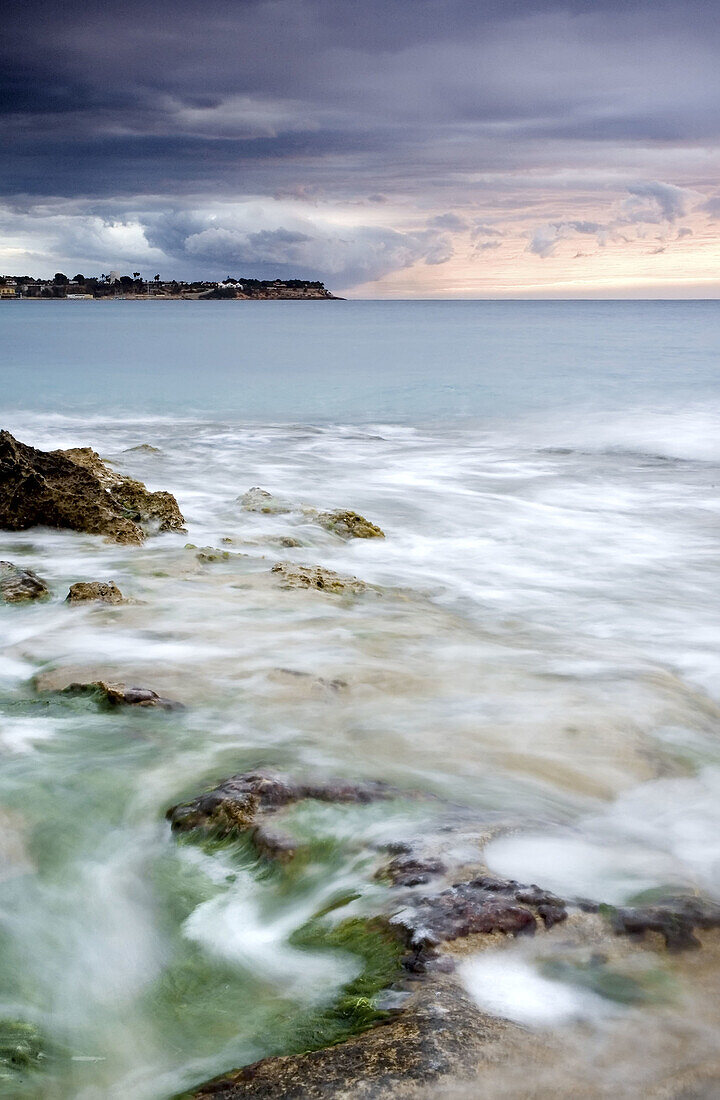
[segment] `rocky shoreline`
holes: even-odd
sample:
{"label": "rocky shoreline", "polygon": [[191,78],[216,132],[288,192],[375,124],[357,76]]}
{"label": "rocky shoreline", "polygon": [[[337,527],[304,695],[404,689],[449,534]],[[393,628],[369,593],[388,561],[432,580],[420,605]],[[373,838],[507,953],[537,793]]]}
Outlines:
{"label": "rocky shoreline", "polygon": [[[712,957],[720,923],[720,905],[693,893],[668,892],[629,906],[608,905],[602,898],[561,897],[539,885],[495,877],[484,862],[483,848],[493,837],[528,827],[521,817],[477,813],[460,799],[455,803],[378,779],[282,772],[258,760],[255,769],[240,771],[168,808],[161,806],[177,844],[218,846],[232,854],[234,844],[249,845],[261,866],[280,876],[299,876],[314,857],[313,840],[296,833],[292,813],[309,805],[335,807],[340,814],[360,807],[410,805],[420,824],[376,845],[360,839],[354,845],[378,890],[370,907],[357,913],[352,896],[315,915],[295,937],[297,946],[346,950],[362,959],[361,973],[344,985],[333,1003],[318,1013],[294,1048],[228,1071],[182,1095],[203,1098],[364,1098],[469,1095],[495,1076],[498,1065],[562,1064],[563,1051],[519,1025],[483,1010],[469,992],[464,969],[467,959],[518,941],[545,944],[547,968],[611,1001],[638,1005],[652,996],[642,964],[697,952]],[[23,532],[36,526],[85,532],[134,548],[160,532],[185,532],[185,520],[172,493],[149,491],[142,482],[115,472],[89,447],[44,452],[0,432],[0,529]],[[193,703],[168,697],[155,688],[63,669],[37,675],[32,686],[36,699],[84,699],[103,711],[153,711],[163,723]],[[382,600],[383,588],[326,568],[279,561],[265,569],[262,580],[282,590],[306,590],[311,600]],[[324,511],[297,506],[255,486],[238,498],[242,509],[276,517],[296,512],[337,540],[386,538],[381,528],[353,510]],[[51,586],[31,569],[0,561],[0,602],[18,606],[13,611],[52,600]],[[68,615],[79,605],[110,614],[132,603],[113,581],[77,580],[64,597]],[[188,545],[202,565],[232,560],[233,550]],[[320,677],[309,686],[323,693],[342,694],[348,683]],[[683,1092],[683,1080],[676,1089],[652,1094],[678,1098],[712,1094]],[[714,1088],[714,1069],[699,1067],[701,1087]],[[277,675],[298,678],[305,674],[280,667]],[[279,537],[283,549],[298,542],[289,535]]]}

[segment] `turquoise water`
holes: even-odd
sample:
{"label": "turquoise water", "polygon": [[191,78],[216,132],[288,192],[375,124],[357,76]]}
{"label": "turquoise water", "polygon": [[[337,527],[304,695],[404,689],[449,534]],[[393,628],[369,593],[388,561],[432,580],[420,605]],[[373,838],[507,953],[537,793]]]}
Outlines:
{"label": "turquoise water", "polygon": [[37,302],[1,303],[2,406],[74,413],[81,411],[218,416],[252,420],[363,423],[379,419],[410,424],[465,416],[485,420],[568,409],[611,410],[717,399],[720,358],[720,308],[716,302],[242,302]]}
{"label": "turquoise water", "polygon": [[[318,859],[296,877],[269,872],[247,851],[208,851],[174,841],[164,820],[166,807],[231,773],[260,766],[375,778],[511,817],[519,828],[487,849],[491,869],[565,893],[623,903],[640,891],[670,885],[720,896],[720,496],[720,312],[715,302],[629,303],[119,303],[0,303],[0,425],[42,449],[90,444],[120,470],[176,495],[189,529],[128,548],[69,531],[0,532],[0,557],[34,568],[53,589],[50,603],[0,608],[0,1041],[8,1019],[35,1029],[49,1056],[24,1073],[0,1061],[0,1094],[43,1100],[160,1100],[231,1067],[302,1043],[303,1025],[328,1007],[361,964],[350,952],[297,946],[297,931],[335,900],[358,895],[342,914],[372,912],[384,899],[368,851],[418,825],[403,808],[307,808],[297,827],[318,838]],[[67,671],[146,685],[188,704],[181,714],[99,713],[90,703],[35,697],[33,676]],[[320,593],[279,591],[270,565],[288,556],[382,585],[384,596],[347,603]],[[312,522],[304,508],[356,508],[384,528],[387,539],[344,542]],[[120,607],[69,608],[63,599],[74,580],[111,580],[137,602]],[[617,1072],[643,1075],[645,1043],[658,1047],[678,1021],[637,1010],[632,1020],[639,1062]],[[237,499],[256,484],[288,499],[293,510],[281,516],[244,512]],[[618,1035],[603,1017],[583,1023],[588,1049],[611,1048]],[[689,1060],[706,1051],[708,1036],[680,1019]],[[201,562],[187,545],[228,547],[235,557],[216,563]],[[501,1002],[523,1020],[523,982]],[[288,534],[301,545],[279,549]]]}

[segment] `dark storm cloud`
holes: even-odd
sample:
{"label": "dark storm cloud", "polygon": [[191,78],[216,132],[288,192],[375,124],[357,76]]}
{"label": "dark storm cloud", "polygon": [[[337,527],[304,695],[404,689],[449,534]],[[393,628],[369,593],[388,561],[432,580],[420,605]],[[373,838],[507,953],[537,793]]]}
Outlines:
{"label": "dark storm cloud", "polygon": [[[150,245],[189,267],[193,261],[226,263],[306,265],[307,270],[357,277],[414,262],[440,263],[452,253],[445,232],[463,232],[475,223],[460,207],[473,200],[477,188],[492,192],[497,208],[517,206],[518,180],[503,181],[503,173],[601,172],[609,165],[630,164],[626,221],[680,218],[690,178],[677,179],[678,146],[720,142],[720,77],[716,60],[720,34],[713,4],[672,0],[529,0],[220,0],[127,0],[122,5],[90,0],[27,0],[5,7],[0,42],[0,198],[11,208],[62,200],[78,212],[139,220]],[[214,200],[252,201],[293,194],[309,202],[350,202],[377,211],[397,198],[415,203],[425,233],[358,223],[346,232],[318,221],[308,231],[290,226],[282,210],[273,224],[258,225],[255,242],[247,224],[204,225],[182,235],[182,220]],[[648,149],[667,151],[668,175],[683,187],[645,181],[637,167]],[[541,227],[533,252],[550,256],[559,231]],[[162,236],[157,207],[170,211],[174,228]],[[197,232],[207,234],[194,256],[187,240]],[[526,195],[523,210],[541,201]]]}

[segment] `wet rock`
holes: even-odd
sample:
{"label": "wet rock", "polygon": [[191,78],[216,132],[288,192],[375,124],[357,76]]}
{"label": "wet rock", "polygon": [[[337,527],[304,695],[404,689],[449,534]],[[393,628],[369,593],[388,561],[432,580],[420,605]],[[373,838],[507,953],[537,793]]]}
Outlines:
{"label": "wet rock", "polygon": [[282,578],[282,588],[315,589],[334,594],[359,594],[368,590],[370,586],[353,576],[343,576],[321,566],[303,566],[288,562],[275,563],[271,571]]}
{"label": "wet rock", "polygon": [[481,933],[532,934],[537,930],[537,917],[547,928],[567,918],[567,911],[562,900],[534,886],[527,887],[510,880],[497,880],[485,875],[467,882],[459,883],[437,894],[408,899],[406,906],[392,917],[392,922],[403,931],[409,946],[416,949],[430,948],[464,937]]}
{"label": "wet rock", "polygon": [[77,582],[70,587],[66,602],[75,603],[94,601],[115,605],[127,602],[118,587],[112,582]]}
{"label": "wet rock", "polygon": [[694,896],[663,899],[656,904],[647,906],[619,908],[611,911],[611,923],[616,934],[643,938],[647,932],[655,932],[663,936],[667,948],[672,951],[679,951],[702,946],[694,931],[720,927],[720,905],[703,898]]}
{"label": "wet rock", "polygon": [[161,449],[155,446],[145,443],[126,448],[123,453],[157,454],[161,454]]}
{"label": "wet rock", "polygon": [[326,529],[345,539],[358,538],[385,538],[383,530],[358,513],[350,510],[339,510],[329,512],[320,512],[317,516],[317,522]]}
{"label": "wet rock", "polygon": [[381,1025],[334,1046],[302,1054],[268,1058],[213,1080],[190,1094],[197,1100],[242,1100],[249,1097],[259,1100],[364,1100],[415,1095],[414,1088],[422,1085],[428,1088],[450,1076],[475,1075],[482,1063],[495,1063],[507,1055],[514,1044],[525,1039],[526,1032],[510,1022],[481,1013],[463,991],[449,979],[439,979],[431,985],[419,986],[405,1003],[402,1011]]}
{"label": "wet rock", "polygon": [[47,1060],[47,1045],[37,1026],[25,1021],[10,1019],[0,1019],[0,1079],[8,1080],[17,1076],[18,1080],[30,1070],[40,1068],[42,1062]]}
{"label": "wet rock", "polygon": [[273,670],[270,675],[273,680],[283,683],[299,682],[308,687],[313,694],[335,694],[346,690],[349,686],[346,680],[339,678],[328,679],[324,677],[314,675],[305,671],[285,668],[278,668]]}
{"label": "wet rock", "polygon": [[292,509],[288,503],[259,487],[253,487],[237,499],[245,511],[256,512],[273,515],[289,513]]}
{"label": "wet rock", "polygon": [[388,865],[379,872],[378,877],[389,879],[393,886],[401,886],[412,887],[426,884],[434,878],[446,873],[448,869],[446,864],[438,859],[420,857],[410,854],[401,854],[394,857]]}
{"label": "wet rock", "polygon": [[339,779],[301,782],[276,772],[258,771],[232,776],[210,791],[187,803],[179,804],[169,809],[166,815],[174,831],[187,831],[197,829],[220,836],[247,831],[260,824],[262,817],[290,804],[307,799],[333,803],[366,803],[395,796],[398,792],[383,782],[350,782]]}
{"label": "wet rock", "polygon": [[111,708],[123,706],[135,706],[145,708],[152,708],[170,711],[184,709],[183,704],[176,701],[164,698],[151,689],[133,686],[118,682],[112,683],[99,680],[85,683],[74,682],[62,689],[60,694],[75,696],[93,696],[101,703]]}
{"label": "wet rock", "polygon": [[0,561],[0,601],[11,603],[27,602],[47,598],[50,594],[47,584],[33,571],[29,569],[24,569],[6,561]]}
{"label": "wet rock", "polygon": [[46,452],[21,443],[4,430],[0,434],[0,527],[11,530],[24,530],[39,525],[105,535],[119,543],[141,543],[145,537],[144,525],[161,530],[183,530],[184,521],[174,497],[168,492],[151,492],[140,482],[110,470],[90,447]]}

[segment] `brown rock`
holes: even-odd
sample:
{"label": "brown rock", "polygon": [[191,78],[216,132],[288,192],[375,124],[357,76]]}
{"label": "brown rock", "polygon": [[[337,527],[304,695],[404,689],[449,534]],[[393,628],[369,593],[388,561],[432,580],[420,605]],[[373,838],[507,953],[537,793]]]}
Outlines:
{"label": "brown rock", "polygon": [[337,511],[317,513],[317,522],[326,529],[346,539],[355,538],[385,538],[383,530],[353,510],[337,510]]}
{"label": "brown rock", "polygon": [[367,1032],[325,1049],[294,1055],[268,1058],[213,1080],[190,1094],[196,1100],[358,1100],[378,1100],[385,1097],[415,1096],[418,1085],[430,1086],[461,1075],[474,1076],[482,1064],[494,1064],[507,1056],[518,1042],[525,1042],[526,1031],[509,1022],[480,1012],[465,993],[448,978],[418,987],[399,1015]]}
{"label": "brown rock", "polygon": [[173,496],[166,492],[150,493],[142,483],[111,471],[89,447],[45,452],[18,442],[5,430],[0,435],[0,527],[11,530],[24,530],[39,525],[103,534],[120,543],[141,543],[145,537],[144,524],[164,530],[182,530],[184,521]]}
{"label": "brown rock", "polygon": [[184,708],[182,703],[164,698],[151,689],[133,686],[118,682],[112,683],[98,680],[93,682],[83,683],[72,683],[61,690],[60,694],[79,696],[86,695],[95,697],[104,705],[111,708],[122,706],[137,706],[145,708],[155,708],[165,710],[180,710]]}
{"label": "brown rock", "polygon": [[223,836],[245,831],[261,824],[264,816],[290,804],[307,799],[336,803],[366,803],[392,797],[398,793],[388,785],[380,782],[353,782],[337,779],[301,782],[281,774],[268,771],[258,771],[232,776],[210,791],[187,803],[179,804],[169,809],[166,815],[174,831],[185,831],[196,829]]}
{"label": "brown rock", "polygon": [[113,582],[78,582],[70,586],[66,602],[77,603],[91,601],[97,601],[109,604],[121,604],[126,602],[121,592]]}
{"label": "brown rock", "polygon": [[279,562],[272,567],[272,573],[280,575],[283,581],[282,588],[294,588],[315,589],[334,594],[357,594],[367,591],[369,587],[366,583],[353,576],[343,576],[321,566],[304,566],[288,562]]}
{"label": "brown rock", "polygon": [[9,603],[16,603],[48,598],[50,594],[47,584],[32,570],[21,568],[7,561],[0,561],[0,600]]}

